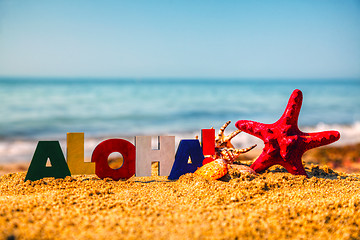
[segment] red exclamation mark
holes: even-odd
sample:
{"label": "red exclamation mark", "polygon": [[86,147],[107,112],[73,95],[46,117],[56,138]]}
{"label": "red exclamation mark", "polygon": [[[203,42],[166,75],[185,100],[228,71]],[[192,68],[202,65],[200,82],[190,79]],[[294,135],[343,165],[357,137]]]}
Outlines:
{"label": "red exclamation mark", "polygon": [[[215,155],[215,129],[202,129],[201,139],[202,145],[203,154],[204,156],[209,155]],[[210,157],[206,157],[203,161],[203,165],[210,162],[214,160],[214,159]]]}

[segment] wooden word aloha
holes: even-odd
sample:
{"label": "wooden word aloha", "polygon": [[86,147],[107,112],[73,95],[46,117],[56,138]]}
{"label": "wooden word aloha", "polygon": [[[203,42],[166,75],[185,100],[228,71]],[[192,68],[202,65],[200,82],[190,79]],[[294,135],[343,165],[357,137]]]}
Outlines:
{"label": "wooden word aloha", "polygon": [[[114,180],[127,179],[133,176],[151,176],[151,165],[154,161],[159,163],[159,168],[158,172],[159,176],[168,176],[169,180],[177,179],[183,174],[195,172],[203,163],[204,155],[215,155],[215,129],[202,129],[201,146],[199,140],[195,139],[191,139],[181,140],[175,155],[175,136],[158,136],[158,149],[151,149],[151,136],[135,136],[135,145],[128,141],[123,139],[108,139],[98,144],[92,153],[91,162],[84,162],[84,133],[67,133],[67,162],[60,147],[59,141],[39,141],[35,151],[25,179],[34,181],[47,177],[64,178],[68,176],[82,174],[96,174],[100,179],[111,178]],[[123,163],[121,167],[117,169],[112,169],[108,163],[108,158],[110,154],[118,151],[123,157]],[[45,166],[49,158],[51,166]],[[188,162],[190,156],[191,163]]]}

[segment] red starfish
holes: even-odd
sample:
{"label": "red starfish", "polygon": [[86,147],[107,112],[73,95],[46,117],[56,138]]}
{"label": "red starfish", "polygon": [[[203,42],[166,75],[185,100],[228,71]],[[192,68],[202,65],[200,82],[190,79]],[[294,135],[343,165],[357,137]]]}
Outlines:
{"label": "red starfish", "polygon": [[297,122],[302,103],[303,96],[301,91],[297,89],[293,91],[286,108],[283,114],[279,120],[272,124],[265,124],[253,121],[241,120],[235,124],[238,129],[257,137],[263,140],[265,145],[261,154],[251,166],[256,172],[261,172],[274,165],[281,165],[290,173],[296,175],[307,175],[301,160],[302,156],[307,150],[329,144],[336,141],[340,138],[340,133],[337,131],[329,131],[310,133],[305,133],[299,130]]}

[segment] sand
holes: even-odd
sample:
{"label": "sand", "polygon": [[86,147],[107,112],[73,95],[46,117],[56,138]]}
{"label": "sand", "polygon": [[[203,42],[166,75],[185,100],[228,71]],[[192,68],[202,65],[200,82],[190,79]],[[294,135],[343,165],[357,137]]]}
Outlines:
{"label": "sand", "polygon": [[[360,239],[360,144],[351,146],[320,148],[307,152],[303,158],[309,178],[289,174],[283,168],[275,166],[265,173],[256,175],[244,174],[234,171],[220,180],[209,181],[193,174],[186,174],[176,181],[170,181],[165,177],[133,177],[126,181],[101,180],[95,175],[81,175],[58,179],[48,178],[33,182],[24,182],[28,163],[8,164],[0,165],[0,233],[0,239]],[[245,155],[237,163],[250,164],[249,155]],[[153,163],[153,173],[157,172],[157,165]]]}
{"label": "sand", "polygon": [[30,163],[23,162],[21,163],[10,163],[0,164],[0,176],[1,176],[8,173],[22,172],[27,171],[28,167],[29,167]]}
{"label": "sand", "polygon": [[[257,175],[241,174],[235,172],[220,181],[209,181],[192,174],[186,174],[176,181],[170,181],[165,177],[133,177],[126,181],[101,180],[94,175],[82,175],[58,179],[48,178],[33,182],[23,182],[26,173],[15,173],[3,175],[0,179],[0,238],[5,239],[289,239],[360,239],[360,175],[337,173],[327,167],[311,166],[306,168],[310,178],[288,174],[283,168],[274,167],[265,173]],[[152,171],[157,171],[155,164]]]}

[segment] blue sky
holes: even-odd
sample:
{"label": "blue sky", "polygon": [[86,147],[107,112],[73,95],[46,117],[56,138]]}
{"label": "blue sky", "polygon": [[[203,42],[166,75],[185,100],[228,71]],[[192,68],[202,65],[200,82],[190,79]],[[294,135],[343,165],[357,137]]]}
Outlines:
{"label": "blue sky", "polygon": [[321,1],[206,1],[188,0],[178,1],[83,1],[79,0],[41,1],[0,0],[0,76],[108,77],[143,78],[149,77],[242,78],[360,78],[360,1]]}

